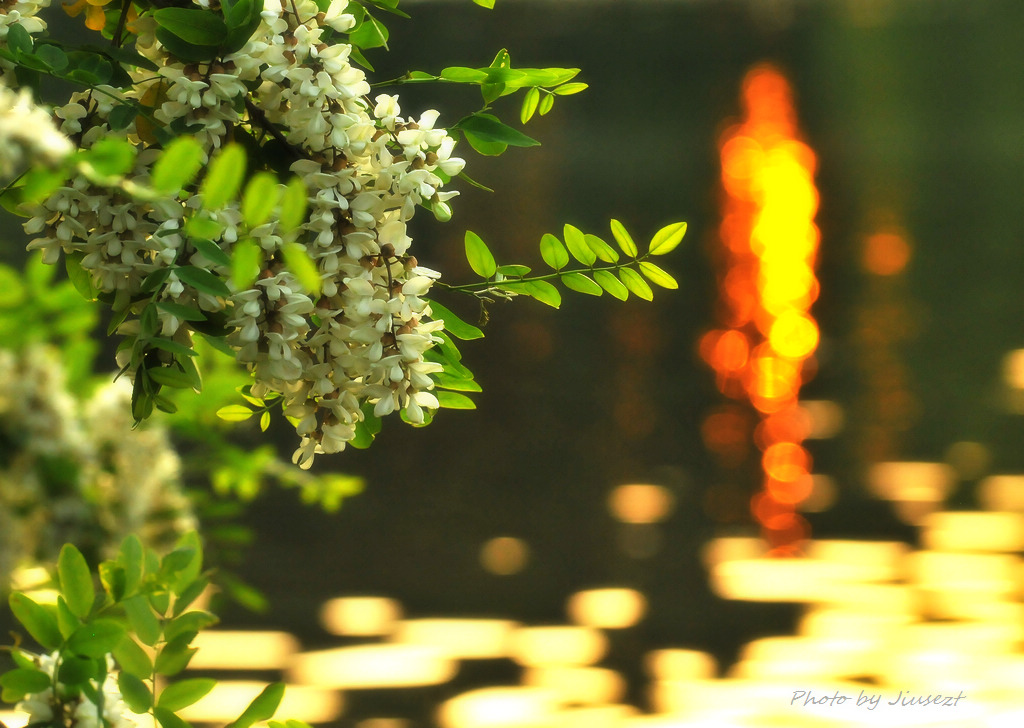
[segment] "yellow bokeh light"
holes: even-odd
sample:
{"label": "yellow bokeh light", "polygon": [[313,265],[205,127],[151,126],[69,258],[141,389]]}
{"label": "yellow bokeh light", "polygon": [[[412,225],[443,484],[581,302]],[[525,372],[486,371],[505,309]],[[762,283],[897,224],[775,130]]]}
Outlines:
{"label": "yellow bokeh light", "polygon": [[509,642],[511,633],[520,626],[516,621],[498,619],[437,618],[429,619],[402,620],[391,637],[395,642],[433,647],[442,651],[446,656],[456,659],[493,659],[505,657],[509,654]]}
{"label": "yellow bokeh light", "polygon": [[241,631],[204,630],[199,633],[191,644],[198,649],[188,665],[193,670],[215,669],[238,670],[278,670],[289,666],[293,657],[299,649],[299,641],[292,635],[284,632],[270,631]]}
{"label": "yellow bokeh light", "polygon": [[552,626],[523,627],[513,633],[511,644],[512,657],[519,664],[526,666],[575,665],[588,665],[598,662],[605,654],[608,648],[608,641],[604,634],[598,630],[590,627],[580,626],[557,625]]}
{"label": "yellow bokeh light", "polygon": [[378,636],[390,634],[403,614],[398,602],[391,598],[367,596],[357,597],[340,597],[326,601],[320,611],[320,620],[325,629],[332,634],[347,636]]}
{"label": "yellow bokeh light", "polygon": [[485,542],[480,551],[480,563],[488,572],[498,575],[506,576],[521,572],[527,564],[529,559],[529,547],[524,540],[512,537],[496,537]]}
{"label": "yellow bokeh light", "polygon": [[290,679],[295,683],[320,687],[358,689],[393,688],[441,684],[448,681],[455,675],[457,664],[439,648],[419,645],[389,644],[371,644],[302,653],[295,657],[292,668],[288,672]]}
{"label": "yellow bokeh light", "polygon": [[635,626],[645,614],[647,607],[647,601],[643,594],[633,589],[621,588],[605,588],[581,591],[572,595],[568,602],[567,609],[570,619],[577,624],[606,629],[619,629]]}
{"label": "yellow bokeh light", "polygon": [[626,523],[641,524],[654,523],[664,520],[671,512],[674,507],[675,499],[671,491],[662,486],[646,484],[629,484],[616,487],[609,496],[608,505],[611,514],[617,519]]}

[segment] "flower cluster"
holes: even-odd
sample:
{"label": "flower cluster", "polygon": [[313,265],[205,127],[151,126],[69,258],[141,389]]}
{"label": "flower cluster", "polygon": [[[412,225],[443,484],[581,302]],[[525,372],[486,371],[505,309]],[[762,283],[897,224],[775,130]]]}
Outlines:
{"label": "flower cluster", "polygon": [[7,384],[0,398],[0,582],[5,588],[15,568],[53,561],[62,543],[76,542],[95,558],[102,557],[126,535],[135,533],[153,547],[170,546],[180,534],[196,526],[189,505],[179,485],[179,460],[164,430],[155,426],[133,429],[129,411],[130,390],[120,381],[101,388],[83,402],[68,393],[57,355],[49,349],[31,348],[18,354],[0,349],[0,379]]}
{"label": "flower cluster", "polygon": [[75,150],[71,141],[57,130],[47,111],[35,104],[28,89],[13,91],[0,83],[0,180],[8,178],[20,169],[28,160],[39,161],[49,165],[56,165]]}
{"label": "flower cluster", "polygon": [[[107,672],[102,685],[102,717],[96,704],[84,694],[65,694],[63,683],[56,682],[56,690],[52,687],[29,695],[15,707],[28,715],[28,725],[42,724],[67,728],[134,728],[136,723],[129,715],[129,710],[118,687],[113,657],[107,655]],[[35,658],[38,669],[49,675],[56,675],[59,664],[59,653],[52,653]]]}
{"label": "flower cluster", "polygon": [[[401,410],[412,423],[423,422],[424,410],[438,407],[430,375],[442,367],[424,359],[424,352],[436,344],[441,321],[431,321],[427,292],[440,274],[420,265],[411,253],[407,225],[419,205],[430,207],[441,220],[451,216],[448,201],[456,192],[442,191],[444,181],[461,172],[464,161],[452,155],[456,142],[437,123],[437,111],[426,111],[417,118],[403,118],[397,96],[381,95],[370,101],[366,75],[349,61],[353,46],[332,39],[356,24],[342,0],[334,0],[324,13],[313,0],[265,0],[259,26],[242,49],[206,63],[183,63],[160,43],[154,18],[147,14],[133,23],[137,50],[158,67],[158,71],[134,70],[135,85],[124,91],[109,87],[79,94],[57,111],[62,131],[86,148],[111,135],[123,135],[141,148],[131,180],[146,185],[157,153],[154,127],[183,129],[201,143],[207,158],[238,138],[266,157],[281,157],[306,188],[309,213],[297,234],[322,278],[320,294],[309,294],[283,262],[283,248],[291,240],[276,219],[246,230],[238,202],[206,210],[202,193],[191,194],[185,202],[169,199],[143,204],[77,177],[35,209],[25,227],[48,262],[55,262],[61,252],[78,255],[99,291],[137,299],[147,276],[166,267],[170,269],[155,299],[226,317],[229,343],[254,376],[252,395],[282,394],[284,414],[294,423],[302,441],[292,460],[308,468],[316,453],[342,451],[370,407],[377,417]],[[193,247],[183,227],[188,216],[208,220],[221,231],[213,242],[228,254],[241,237],[255,241],[262,252],[263,266],[253,286],[222,296],[198,288],[178,271],[180,266],[199,267],[229,282],[230,268]],[[189,347],[189,330],[173,310],[162,309],[160,334]],[[117,132],[109,120],[122,103],[140,103],[146,111]],[[129,335],[138,330],[138,321],[129,321],[120,332]]]}
{"label": "flower cluster", "polygon": [[[51,0],[1,0],[0,5],[0,48],[8,46],[8,34],[11,26],[18,25],[30,34],[37,34],[46,29],[46,22],[37,15],[40,9],[49,7]],[[13,64],[0,57],[0,86],[12,87],[17,85],[13,71]]]}

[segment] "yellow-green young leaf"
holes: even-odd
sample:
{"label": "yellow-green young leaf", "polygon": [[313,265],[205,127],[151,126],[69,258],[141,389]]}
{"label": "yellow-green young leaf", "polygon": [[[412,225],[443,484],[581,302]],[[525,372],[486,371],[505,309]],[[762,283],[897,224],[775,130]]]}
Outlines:
{"label": "yellow-green young leaf", "polygon": [[580,82],[576,82],[572,83],[566,83],[553,89],[552,93],[563,96],[575,94],[583,91],[588,88],[588,84]]}
{"label": "yellow-green young leaf", "polygon": [[637,272],[630,268],[623,268],[619,270],[619,278],[628,289],[637,296],[645,300],[653,300],[653,292],[648,283]]}
{"label": "yellow-green young leaf", "polygon": [[541,116],[545,115],[552,109],[554,102],[554,96],[551,94],[544,95],[539,104],[539,112]]}
{"label": "yellow-green young leaf", "polygon": [[281,229],[286,233],[292,232],[302,224],[305,219],[308,200],[306,188],[302,180],[296,177],[290,180],[282,196],[279,222]]}
{"label": "yellow-green young leaf", "polygon": [[289,243],[283,246],[282,250],[286,264],[301,286],[307,293],[319,294],[321,290],[321,277],[316,265],[311,258],[305,246],[299,243]]}
{"label": "yellow-green young leaf", "polygon": [[233,422],[244,421],[255,413],[244,405],[235,405],[228,405],[221,408],[216,412],[217,417],[226,421]]}
{"label": "yellow-green young leaf", "polygon": [[268,220],[277,204],[280,194],[280,189],[276,177],[270,172],[262,171],[253,176],[246,186],[243,196],[241,208],[244,221],[251,228],[258,227]]}
{"label": "yellow-green young leaf", "polygon": [[434,393],[441,408],[460,409],[476,409],[475,403],[469,397],[453,391],[439,390]]}
{"label": "yellow-green young leaf", "polygon": [[240,144],[232,143],[226,147],[214,158],[202,183],[200,190],[203,206],[207,208],[220,208],[236,197],[244,178],[246,167],[246,157],[244,148]]}
{"label": "yellow-green young leaf", "polygon": [[594,251],[587,245],[584,233],[577,228],[570,224],[565,224],[563,230],[563,234],[566,245],[574,258],[585,265],[590,266],[596,261],[597,257]]}
{"label": "yellow-green young leaf", "polygon": [[687,223],[683,222],[679,222],[667,226],[658,231],[653,237],[649,249],[650,254],[657,255],[667,254],[676,248],[681,242],[687,230]]}
{"label": "yellow-green young leaf", "polygon": [[553,234],[545,233],[540,242],[540,251],[542,258],[547,265],[555,270],[559,270],[569,263],[569,255],[563,244]]}
{"label": "yellow-green young leaf", "polygon": [[67,543],[62,547],[58,559],[58,575],[61,591],[71,612],[76,616],[82,618],[86,617],[91,610],[95,597],[95,592],[91,572],[83,555],[74,545]]}
{"label": "yellow-green young leaf", "polygon": [[678,289],[678,283],[673,276],[661,268],[654,264],[643,260],[639,265],[641,273],[650,281],[664,288],[671,289]]}
{"label": "yellow-green young leaf", "polygon": [[266,432],[270,425],[271,421],[271,415],[269,410],[265,410],[261,416],[260,421],[260,428],[262,432]]}
{"label": "yellow-green young leaf", "polygon": [[188,136],[181,136],[174,139],[162,153],[155,163],[151,177],[151,184],[155,191],[165,194],[175,194],[192,180],[202,167],[203,161],[203,148],[195,138]]}
{"label": "yellow-green young leaf", "polygon": [[547,281],[539,280],[527,281],[525,285],[527,293],[536,300],[557,309],[561,303],[561,296],[557,288]]}
{"label": "yellow-green young leaf", "polygon": [[259,245],[252,239],[243,239],[234,246],[231,256],[232,281],[236,290],[241,291],[251,288],[258,276],[263,262],[263,252]]}
{"label": "yellow-green young leaf", "polygon": [[610,226],[613,236],[623,253],[630,257],[637,257],[638,249],[635,243],[621,222],[613,218],[610,222]]}
{"label": "yellow-green young leaf", "polygon": [[616,263],[619,259],[619,254],[603,240],[595,235],[591,234],[585,234],[585,243],[592,249],[599,260],[609,263]]}
{"label": "yellow-green young leaf", "polygon": [[489,9],[493,9],[496,0],[473,0],[474,3],[482,7]]}
{"label": "yellow-green young leaf", "polygon": [[560,279],[564,286],[572,290],[589,295],[598,296],[602,295],[603,289],[591,279],[581,273],[576,272],[562,273]]}
{"label": "yellow-green young leaf", "polygon": [[594,280],[606,291],[614,297],[620,300],[627,300],[629,291],[624,284],[610,272],[606,269],[602,269],[593,272]]}
{"label": "yellow-green young leaf", "polygon": [[485,279],[493,276],[497,268],[495,260],[487,246],[477,234],[471,231],[466,231],[465,238],[465,251],[468,262],[475,273]]}
{"label": "yellow-green young leaf", "polygon": [[524,125],[531,119],[537,110],[540,99],[540,92],[538,88],[534,87],[528,90],[524,97],[521,109],[521,121]]}

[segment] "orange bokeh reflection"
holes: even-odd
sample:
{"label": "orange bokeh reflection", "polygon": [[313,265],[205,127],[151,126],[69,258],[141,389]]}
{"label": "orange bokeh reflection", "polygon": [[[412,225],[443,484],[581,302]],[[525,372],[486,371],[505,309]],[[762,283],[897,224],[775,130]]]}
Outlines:
{"label": "orange bokeh reflection", "polygon": [[[820,236],[814,220],[820,199],[813,180],[817,163],[815,152],[799,138],[790,84],[776,68],[759,64],[748,73],[741,88],[744,119],[724,132],[720,145],[724,208],[720,229],[720,328],[707,333],[700,341],[700,355],[715,370],[717,387],[728,397],[749,401],[757,415],[744,431],[742,418],[732,411],[718,410],[707,417],[702,432],[706,445],[731,467],[749,439],[762,452],[763,488],[751,501],[751,510],[775,554],[796,553],[810,532],[806,522],[795,509],[814,492],[810,456],[802,445],[812,426],[798,402],[800,387],[815,371],[814,356],[821,334],[809,310],[820,290],[814,272]],[[888,260],[898,258],[889,245]]]}

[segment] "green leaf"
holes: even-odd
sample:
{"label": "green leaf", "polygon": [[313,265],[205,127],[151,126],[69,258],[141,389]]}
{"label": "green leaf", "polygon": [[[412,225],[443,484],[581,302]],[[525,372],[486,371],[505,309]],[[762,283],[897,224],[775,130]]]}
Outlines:
{"label": "green leaf", "polygon": [[249,728],[255,723],[268,720],[273,717],[283,697],[285,687],[283,683],[278,682],[269,685],[254,699],[237,720],[228,724],[227,728]]}
{"label": "green leaf", "polygon": [[463,340],[469,340],[482,338],[485,335],[481,329],[464,321],[450,310],[439,303],[432,300],[430,304],[432,320],[444,320],[444,329],[450,333],[451,335]]}
{"label": "green leaf", "polygon": [[553,285],[546,281],[539,280],[525,282],[526,292],[536,300],[557,309],[561,303],[561,296],[558,290]]}
{"label": "green leaf", "polygon": [[135,534],[131,534],[122,541],[119,549],[117,560],[123,567],[125,571],[125,588],[127,593],[134,592],[141,580],[143,569],[143,549],[140,539]]}
{"label": "green leaf", "polygon": [[553,107],[554,101],[554,95],[546,94],[541,100],[538,111],[541,116],[543,116],[550,112]]}
{"label": "green leaf", "polygon": [[138,714],[146,714],[153,705],[153,695],[148,685],[137,675],[122,671],[117,678],[118,686],[123,698],[129,709]]}
{"label": "green leaf", "polygon": [[479,83],[487,78],[487,72],[479,69],[464,67],[450,67],[443,69],[440,73],[440,78],[449,81],[459,83]]}
{"label": "green leaf", "polygon": [[178,357],[192,357],[197,356],[197,353],[184,345],[172,340],[160,337],[154,337],[146,341],[145,345],[150,348],[155,348],[170,352]]}
{"label": "green leaf", "polygon": [[58,627],[62,635],[65,639],[71,635],[82,623],[82,619],[71,612],[64,597],[59,595],[57,598],[57,615]]}
{"label": "green leaf", "polygon": [[67,647],[72,653],[80,656],[97,658],[102,657],[113,651],[126,636],[124,627],[119,623],[109,619],[97,619],[97,620],[84,624],[75,631],[67,640]]}
{"label": "green leaf", "polygon": [[180,389],[189,389],[193,387],[193,380],[189,375],[183,371],[172,366],[166,367],[155,367],[146,369],[147,376],[155,382],[168,387]]}
{"label": "green leaf", "polygon": [[478,112],[462,119],[454,127],[469,133],[481,141],[500,143],[510,146],[523,147],[538,146],[540,142],[503,123],[496,117],[492,115]]}
{"label": "green leaf", "polygon": [[96,300],[97,291],[92,284],[92,273],[82,267],[82,259],[86,256],[82,253],[69,253],[65,255],[65,266],[68,271],[68,278],[77,291],[87,300],[92,301]]}
{"label": "green leaf", "polygon": [[387,48],[387,41],[389,37],[387,28],[381,23],[367,13],[363,22],[348,34],[350,43],[355,46],[364,50],[379,47]]}
{"label": "green leaf", "polygon": [[227,26],[222,18],[217,14],[205,10],[171,7],[158,9],[153,13],[153,17],[158,25],[179,38],[189,43],[202,46],[216,46],[226,39],[228,32]]}
{"label": "green leaf", "polygon": [[569,256],[567,250],[554,234],[547,233],[542,236],[540,243],[540,251],[542,258],[547,265],[555,270],[559,270],[569,263]]}
{"label": "green leaf", "polygon": [[497,265],[494,258],[487,246],[477,234],[471,231],[465,231],[465,253],[471,268],[481,277],[487,279],[495,274]]}
{"label": "green leaf", "polygon": [[185,231],[190,238],[209,241],[219,238],[224,233],[224,225],[212,218],[193,215],[186,220],[185,225]]}
{"label": "green leaf", "polygon": [[304,245],[300,243],[287,243],[281,248],[287,266],[305,292],[316,295],[320,293],[322,283],[320,273]]}
{"label": "green leaf", "polygon": [[687,223],[683,222],[679,222],[667,226],[658,231],[652,238],[649,249],[650,254],[657,255],[667,254],[676,248],[681,242],[687,230]]}
{"label": "green leaf", "polygon": [[434,393],[438,400],[440,408],[469,410],[476,409],[476,405],[469,397],[454,391],[439,390]]}
{"label": "green leaf", "polygon": [[216,615],[202,610],[195,610],[186,612],[173,619],[165,628],[164,632],[166,640],[172,640],[183,634],[190,632],[198,632],[215,624],[219,621]]}
{"label": "green leaf", "polygon": [[638,297],[645,300],[653,300],[653,291],[647,282],[637,272],[630,268],[621,268],[618,272],[619,278],[628,290]]}
{"label": "green leaf", "polygon": [[[210,237],[204,236],[194,236],[190,241],[193,247],[208,260],[213,263],[221,266],[230,267],[231,263],[231,259],[227,253],[216,243]],[[203,222],[213,223],[216,227],[216,235],[211,237],[219,236],[222,231],[220,223],[210,220],[203,220]],[[201,218],[194,217],[188,222],[192,223],[201,220]],[[193,231],[189,225],[188,229],[189,235],[193,235]],[[213,232],[213,227],[208,230]]]}
{"label": "green leaf", "polygon": [[203,592],[209,585],[208,578],[202,577],[195,580],[179,594],[175,602],[172,612],[172,616],[176,617],[182,614]]}
{"label": "green leaf", "polygon": [[223,420],[231,422],[237,422],[249,419],[255,412],[244,405],[233,404],[222,407],[216,411],[217,417]]}
{"label": "green leaf", "polygon": [[88,681],[96,678],[105,672],[105,658],[102,663],[97,659],[73,656],[64,651],[62,655],[61,663],[57,675],[58,681],[65,684],[81,686]]}
{"label": "green leaf", "polygon": [[153,712],[155,718],[162,728],[193,728],[190,724],[173,712],[163,708],[155,708]]}
{"label": "green leaf", "polygon": [[205,314],[197,309],[192,307],[168,301],[156,301],[156,307],[184,321],[201,321],[206,320]]}
{"label": "green leaf", "polygon": [[220,296],[227,297],[231,295],[230,291],[222,279],[205,269],[189,265],[177,267],[174,272],[182,282],[192,286],[197,290],[213,296]]}
{"label": "green leaf", "polygon": [[101,583],[104,589],[111,598],[116,602],[121,601],[125,595],[126,576],[124,568],[114,561],[105,561],[100,564],[98,569]]}
{"label": "green leaf", "polygon": [[99,141],[83,154],[83,158],[95,172],[105,177],[120,177],[131,171],[134,165],[136,154],[136,148],[129,141],[113,138],[107,138]]}
{"label": "green leaf", "polygon": [[4,700],[8,702],[16,702],[21,700],[27,695],[44,691],[51,686],[52,682],[50,676],[39,670],[19,668],[8,671],[0,677],[0,685],[4,690]]}
{"label": "green leaf", "polygon": [[553,89],[552,93],[563,96],[575,94],[583,91],[588,88],[588,84],[580,82],[573,83],[565,83]]}
{"label": "green leaf", "polygon": [[589,295],[599,296],[603,294],[603,289],[591,279],[579,272],[570,272],[561,274],[560,279],[564,286],[572,290]]}
{"label": "green leaf", "polygon": [[195,632],[188,632],[180,635],[166,643],[157,655],[155,662],[155,669],[157,673],[168,676],[176,675],[186,668],[197,649],[189,645],[195,636]]}
{"label": "green leaf", "polygon": [[478,392],[482,391],[482,387],[473,379],[455,376],[443,371],[431,375],[438,387],[465,392]]}
{"label": "green leaf", "polygon": [[594,280],[606,291],[614,297],[620,300],[627,300],[629,292],[625,285],[609,271],[604,269],[594,271],[593,276]]}
{"label": "green leaf", "polygon": [[496,268],[496,273],[508,277],[521,277],[525,276],[531,272],[531,268],[525,265],[513,264],[507,264],[505,265],[501,265]]}
{"label": "green leaf", "polygon": [[534,87],[528,90],[523,99],[520,116],[521,121],[524,125],[532,118],[536,111],[540,100],[540,92],[538,88]]}
{"label": "green leaf", "polygon": [[46,66],[55,71],[59,72],[65,69],[68,65],[68,58],[66,53],[60,48],[56,46],[48,44],[41,44],[35,50],[35,56],[44,62]]}
{"label": "green leaf", "polygon": [[14,616],[36,641],[44,648],[51,651],[56,649],[63,643],[63,638],[59,630],[56,618],[53,612],[38,604],[22,592],[12,592],[8,599],[9,605]]}
{"label": "green leaf", "polygon": [[130,674],[140,678],[148,678],[152,675],[153,666],[151,658],[133,638],[127,637],[114,649],[112,654],[120,667],[122,673]]}
{"label": "green leaf", "polygon": [[485,140],[468,131],[463,130],[466,140],[474,150],[483,155],[488,156],[498,156],[504,153],[507,149],[508,145],[504,143]]}
{"label": "green leaf", "polygon": [[182,136],[174,139],[161,154],[154,165],[151,177],[151,185],[158,192],[168,195],[175,194],[192,181],[203,165],[204,152],[202,146],[192,136]]}
{"label": "green leaf", "polygon": [[236,197],[244,178],[246,167],[246,156],[245,151],[241,144],[232,142],[225,147],[213,161],[200,188],[204,209],[216,209],[222,207]]}
{"label": "green leaf", "polygon": [[130,626],[135,635],[146,645],[151,646],[155,645],[162,635],[162,628],[158,618],[152,609],[147,599],[142,595],[136,595],[128,599],[124,600],[122,604]]}
{"label": "green leaf", "polygon": [[243,194],[241,209],[244,222],[251,228],[258,227],[268,220],[277,204],[280,196],[280,188],[276,177],[272,173],[264,171],[256,174],[248,183]]}
{"label": "green leaf", "polygon": [[125,129],[134,121],[139,112],[139,108],[131,104],[121,104],[114,107],[111,111],[108,117],[108,123],[111,129],[116,131]]}
{"label": "green leaf", "polygon": [[473,2],[479,6],[489,9],[493,9],[495,4],[495,0],[473,0]]}
{"label": "green leaf", "polygon": [[591,234],[585,234],[585,242],[600,260],[609,263],[616,263],[619,259],[619,254],[603,240],[595,235]]}
{"label": "green leaf", "polygon": [[62,593],[71,612],[81,618],[85,618],[91,610],[95,599],[95,591],[91,572],[83,555],[74,545],[67,543],[61,549],[58,559],[58,577]]}
{"label": "green leaf", "polygon": [[250,238],[246,238],[236,244],[232,251],[232,281],[237,291],[250,289],[256,280],[262,267],[263,257],[263,252],[260,246]]}
{"label": "green leaf", "polygon": [[650,281],[664,288],[671,289],[678,289],[678,283],[674,277],[663,269],[652,263],[642,260],[639,264],[640,271]]}
{"label": "green leaf", "polygon": [[213,678],[193,678],[170,684],[161,691],[157,703],[157,707],[172,711],[178,711],[195,703],[209,693],[218,682]]}
{"label": "green leaf", "polygon": [[33,39],[24,26],[16,22],[12,22],[6,26],[7,31],[6,44],[16,57],[22,54],[27,54],[32,52],[33,48]]}
{"label": "green leaf", "polygon": [[585,265],[590,266],[594,264],[597,259],[597,256],[590,246],[586,243],[585,235],[577,228],[570,224],[565,224],[563,230],[564,239],[569,251],[576,260]]}
{"label": "green leaf", "polygon": [[610,225],[612,234],[618,245],[625,255],[635,258],[638,252],[638,248],[625,228],[618,220],[612,218]]}
{"label": "green leaf", "polygon": [[230,54],[238,51],[246,44],[259,26],[261,19],[260,14],[263,8],[263,2],[254,0],[239,0],[232,4],[226,2],[222,3],[222,7],[226,24],[229,30],[223,44],[224,54]]}
{"label": "green leaf", "polygon": [[300,178],[293,177],[287,185],[282,197],[280,210],[278,219],[281,230],[286,233],[296,230],[305,220],[308,201],[306,187]]}
{"label": "green leaf", "polygon": [[262,414],[260,418],[260,428],[261,432],[266,432],[271,424],[271,415],[269,410],[265,410]]}

